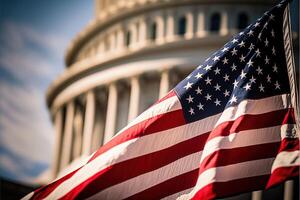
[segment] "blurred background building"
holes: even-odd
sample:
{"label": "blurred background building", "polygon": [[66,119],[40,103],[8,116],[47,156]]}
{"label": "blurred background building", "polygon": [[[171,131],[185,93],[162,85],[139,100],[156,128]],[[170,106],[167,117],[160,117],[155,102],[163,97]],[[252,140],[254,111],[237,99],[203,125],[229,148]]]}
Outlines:
{"label": "blurred background building", "polygon": [[[221,47],[235,34],[246,27],[260,16],[274,4],[274,0],[226,0],[220,1],[208,0],[95,0],[95,17],[85,29],[80,32],[70,45],[65,56],[66,69],[50,86],[47,93],[47,101],[56,130],[55,149],[54,158],[47,181],[62,176],[87,161],[89,155],[106,142],[123,127],[157,100],[162,97],[211,53]],[[252,199],[259,198],[263,195],[283,196],[284,190],[283,185],[269,192],[253,194]],[[246,194],[243,198],[251,198],[251,194]]]}

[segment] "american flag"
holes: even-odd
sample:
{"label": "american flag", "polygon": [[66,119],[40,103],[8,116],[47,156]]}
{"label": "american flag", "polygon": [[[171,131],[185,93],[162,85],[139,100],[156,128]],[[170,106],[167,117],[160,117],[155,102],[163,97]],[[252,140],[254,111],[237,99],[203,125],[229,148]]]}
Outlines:
{"label": "american flag", "polygon": [[56,181],[30,194],[25,198],[38,199],[42,198],[51,199],[80,199],[84,198],[97,199],[210,199],[224,197],[244,192],[268,188],[291,178],[299,176],[299,140],[295,120],[295,113],[291,99],[291,92],[288,74],[288,68],[293,64],[290,39],[289,24],[286,15],[287,1],[283,1],[237,35],[220,49],[209,57],[171,91],[122,130],[111,140],[94,153],[86,164],[75,171]]}

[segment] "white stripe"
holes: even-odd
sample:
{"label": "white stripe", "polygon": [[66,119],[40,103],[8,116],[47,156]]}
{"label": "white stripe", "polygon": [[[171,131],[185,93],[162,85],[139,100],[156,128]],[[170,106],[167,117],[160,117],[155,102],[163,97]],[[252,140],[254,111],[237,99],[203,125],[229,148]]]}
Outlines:
{"label": "white stripe", "polygon": [[[280,109],[289,108],[291,107],[290,99],[290,95],[288,94],[282,94],[284,95],[279,95],[262,99],[263,100],[245,100],[241,102],[238,106],[232,107],[227,108],[222,114],[222,115],[216,125],[217,126],[222,123],[227,121],[234,120],[241,116],[245,114],[250,114],[265,113]],[[259,111],[262,110],[262,112]]]}
{"label": "white stripe", "polygon": [[300,164],[300,151],[298,150],[294,151],[290,151],[292,152],[284,151],[281,152],[277,155],[272,167],[272,172],[278,168],[282,167],[286,167],[299,166]]}
{"label": "white stripe", "polygon": [[171,195],[164,198],[161,199],[163,200],[173,200],[181,196],[182,195],[183,195],[187,194],[191,192],[193,188],[189,188],[189,189],[184,190],[177,193]]}
{"label": "white stripe", "polygon": [[118,199],[122,199],[126,198],[143,191],[149,188],[181,174],[189,172],[198,168],[199,166],[199,159],[201,155],[201,151],[196,153],[192,154],[177,160],[165,166],[150,172],[144,174],[108,188],[93,196],[89,199],[112,199],[110,200]]}
{"label": "white stripe", "polygon": [[32,192],[28,194],[21,199],[22,200],[29,200],[33,197],[34,193],[35,192]]}
{"label": "white stripe", "polygon": [[[241,131],[237,133],[233,133],[228,136],[222,136],[214,138],[207,142],[204,148],[203,153],[201,159],[201,163],[206,157],[214,152],[215,152],[222,149],[230,149],[255,145],[270,143],[277,142],[281,141],[281,135],[280,133],[281,129],[281,125],[279,126],[250,130]],[[285,126],[287,125],[282,125]]]}
{"label": "white stripe", "polygon": [[271,168],[274,158],[269,158],[267,159],[263,159],[244,162],[231,165],[223,166],[221,167],[211,168],[202,173],[198,178],[197,183],[192,192],[187,195],[183,195],[177,199],[183,200],[181,199],[189,199],[193,197],[197,192],[206,186],[211,183],[218,182],[225,182],[237,179],[239,179],[269,174],[271,170]]}
{"label": "white stripe", "polygon": [[[212,130],[216,122],[220,116],[220,114],[201,120],[201,123],[198,121],[182,127],[178,127],[171,130],[168,130],[157,133],[144,136],[138,139],[133,139],[113,147],[106,152],[100,155],[77,172],[74,175],[59,186],[48,196],[49,199],[62,197],[78,185],[96,173],[111,165],[131,158],[136,157],[162,149],[175,144],[193,137],[196,133],[198,135]],[[289,95],[280,95],[271,98],[267,98],[259,100],[249,100],[249,102],[245,101],[236,107],[226,109],[224,113],[231,113],[228,117],[229,120],[233,120],[246,113],[257,114],[283,109],[289,107],[288,100]],[[219,123],[226,120],[222,114],[222,120],[219,120]],[[246,106],[247,109],[240,108]],[[266,105],[261,107],[260,104]]]}

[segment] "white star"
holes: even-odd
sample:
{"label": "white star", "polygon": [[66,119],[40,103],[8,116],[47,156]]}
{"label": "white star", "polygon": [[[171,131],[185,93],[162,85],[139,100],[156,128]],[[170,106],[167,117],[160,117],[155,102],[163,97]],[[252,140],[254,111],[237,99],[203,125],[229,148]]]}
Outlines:
{"label": "white star", "polygon": [[206,96],[205,95],[206,100],[211,100],[211,94],[210,96],[208,92]]}
{"label": "white star", "polygon": [[230,92],[227,90],[226,89],[224,93],[223,93],[225,97],[228,96],[230,96]]}
{"label": "white star", "polygon": [[220,74],[220,69],[218,67],[214,70],[215,74],[215,75]]}
{"label": "white star", "polygon": [[256,53],[256,57],[260,57],[261,52],[260,51],[258,48],[255,52]]}
{"label": "white star", "polygon": [[208,71],[213,67],[210,65],[206,65],[206,67],[204,68],[207,72]]}
{"label": "white star", "polygon": [[216,91],[220,91],[221,86],[219,84],[218,86],[218,82],[214,87]]}
{"label": "white star", "polygon": [[192,109],[191,107],[189,111],[190,115],[196,114],[194,112],[194,111],[193,107]]}
{"label": "white star", "polygon": [[243,88],[245,88],[246,91],[251,90],[251,85],[247,83]]}
{"label": "white star", "polygon": [[219,56],[214,56],[213,60],[214,62],[219,60]]}
{"label": "white star", "polygon": [[245,62],[245,58],[247,58],[245,56],[241,55],[240,60],[240,62]]}
{"label": "white star", "polygon": [[272,49],[272,54],[275,55],[276,55],[276,51],[274,45]]}
{"label": "white star", "polygon": [[194,98],[193,98],[190,94],[188,98],[185,99],[188,101],[188,103],[192,103]]}
{"label": "white star", "polygon": [[268,46],[269,42],[267,39],[267,37],[264,42],[266,47]]}
{"label": "white star", "polygon": [[264,92],[264,88],[262,84],[260,84],[259,88],[261,92]]}
{"label": "white star", "polygon": [[271,82],[271,78],[268,73],[267,78],[267,82]]}
{"label": "white star", "polygon": [[276,6],[278,8],[282,7],[282,4],[281,3]]}
{"label": "white star", "polygon": [[250,30],[247,34],[249,36],[253,36],[254,31]]}
{"label": "white star", "polygon": [[276,83],[273,85],[275,85],[275,89],[279,89],[280,91],[280,85],[277,80]]}
{"label": "white star", "polygon": [[245,47],[245,45],[244,41],[241,41],[238,45],[241,47]]}
{"label": "white star", "polygon": [[276,64],[277,63],[275,63],[272,68],[273,68],[273,72],[278,72],[278,68]]}
{"label": "white star", "polygon": [[223,64],[228,64],[228,59],[226,57],[222,60]]}
{"label": "white star", "polygon": [[254,83],[256,83],[256,79],[252,76],[250,80],[249,78],[251,84]]}
{"label": "white star", "polygon": [[245,73],[243,69],[241,72],[240,78],[241,76],[241,79],[246,78],[246,73],[247,75],[246,71]]}
{"label": "white star", "polygon": [[272,14],[270,14],[269,18],[270,20],[274,20],[275,16]]}
{"label": "white star", "polygon": [[198,110],[204,110],[203,106],[204,108],[204,105],[200,103],[198,103],[200,104],[196,106],[200,109]]}
{"label": "white star", "polygon": [[244,34],[244,32],[240,32],[239,34],[240,36]]}
{"label": "white star", "polygon": [[250,59],[247,63],[248,67],[252,67],[254,62]]}
{"label": "white star", "polygon": [[237,99],[235,95],[234,94],[230,100],[229,99],[230,104],[235,103],[233,102],[237,102]]}
{"label": "white star", "polygon": [[217,99],[213,102],[217,105],[215,106],[220,106],[221,104],[220,105],[221,101],[220,101],[216,98]]}
{"label": "white star", "polygon": [[238,40],[234,38],[232,41],[233,45],[234,44],[238,42]]}
{"label": "white star", "polygon": [[229,75],[225,74],[224,78],[223,76],[225,82],[228,81],[229,81]]}
{"label": "white star", "polygon": [[266,56],[265,59],[265,64],[269,64],[270,59]]}
{"label": "white star", "polygon": [[228,51],[229,48],[228,47],[224,47],[222,50],[222,52]]}
{"label": "white star", "polygon": [[231,67],[232,71],[235,71],[237,68],[237,66],[233,63]]}
{"label": "white star", "polygon": [[235,89],[237,87],[239,82],[236,80],[235,80],[233,84],[234,86]]}
{"label": "white star", "polygon": [[212,78],[211,80],[208,76],[206,80],[205,78],[206,85],[209,84],[211,85]]}
{"label": "white star", "polygon": [[197,79],[202,78],[203,74],[202,74],[198,72],[195,76]]}
{"label": "white star", "polygon": [[193,83],[187,82],[187,84],[183,87],[187,90],[190,88],[192,88]]}
{"label": "white star", "polygon": [[254,24],[254,27],[258,27],[260,24],[261,23],[257,22]]}
{"label": "white star", "polygon": [[253,49],[254,49],[255,46],[251,43],[248,49],[251,51]]}
{"label": "white star", "polygon": [[275,37],[275,33],[273,29],[271,31],[271,36],[274,37]]}
{"label": "white star", "polygon": [[198,86],[196,90],[195,90],[197,94],[202,94],[202,88],[201,90]]}
{"label": "white star", "polygon": [[187,80],[191,78],[191,75],[188,75],[186,78]]}
{"label": "white star", "polygon": [[256,70],[258,73],[258,75],[263,74],[262,71],[261,67],[259,65],[258,68]]}
{"label": "white star", "polygon": [[233,55],[237,55],[237,51],[234,47],[231,52],[233,57]]}

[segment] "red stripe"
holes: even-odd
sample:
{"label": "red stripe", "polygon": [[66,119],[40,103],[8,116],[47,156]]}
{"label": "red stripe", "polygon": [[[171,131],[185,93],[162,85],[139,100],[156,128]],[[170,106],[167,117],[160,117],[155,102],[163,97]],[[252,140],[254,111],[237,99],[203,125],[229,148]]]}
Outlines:
{"label": "red stripe", "polygon": [[199,174],[210,168],[213,168],[217,166],[224,166],[232,164],[254,160],[269,158],[271,158],[275,157],[278,151],[280,144],[280,142],[275,142],[273,143],[261,144],[257,145],[242,147],[231,149],[222,149],[214,152],[205,158],[201,164],[199,172]]}
{"label": "red stripe", "polygon": [[267,188],[269,188],[277,185],[289,179],[296,178],[300,177],[299,176],[299,166],[292,166],[290,167],[282,167],[275,169],[271,175],[266,187]]}
{"label": "red stripe", "polygon": [[163,182],[134,195],[127,198],[126,199],[134,200],[138,200],[143,199],[145,200],[150,199],[148,200],[155,199],[160,199],[179,192],[193,187],[196,184],[198,176],[198,169],[196,169],[189,172],[180,175]]}
{"label": "red stripe", "polygon": [[155,133],[161,131],[173,128],[179,126],[180,126],[185,124],[185,120],[183,116],[182,110],[175,110],[177,111],[172,111],[167,113],[155,116],[139,123],[127,129],[122,133],[113,138],[113,139],[97,150],[97,151],[89,161],[90,162],[97,157],[115,146],[135,138]]}
{"label": "red stripe", "polygon": [[[80,184],[67,194],[63,198],[72,198],[77,195],[81,198],[85,198],[90,196],[106,188],[147,172],[154,170],[170,163],[189,154],[197,152],[202,150],[206,141],[206,139],[209,133],[204,134],[162,150],[132,159],[121,162],[111,166],[107,169],[105,169],[95,174],[89,178],[81,184]],[[222,135],[223,130],[228,126],[234,127],[241,131],[245,128],[249,128],[247,122],[249,118],[253,118],[254,116],[247,115],[241,116],[238,120],[231,122],[226,122],[219,126],[214,131],[215,137],[217,134]],[[273,120],[274,112],[270,112],[270,113],[258,115],[255,115],[256,122],[250,127],[255,129],[261,126],[260,122],[272,125],[277,125],[281,125],[285,118],[285,114],[284,116],[275,118],[278,120]],[[234,128],[229,130],[233,132],[237,132]],[[129,169],[131,170],[124,173],[124,169]],[[235,123],[239,123],[239,126],[236,126]],[[282,110],[279,111],[281,115]],[[278,122],[276,124],[272,121]],[[245,124],[245,127],[242,126]]]}
{"label": "red stripe", "polygon": [[279,152],[284,151],[292,151],[299,150],[299,138],[285,138],[281,141],[281,145],[279,151]]}
{"label": "red stripe", "polygon": [[172,90],[162,98],[157,101],[154,105],[159,103],[163,101],[176,95],[175,91],[173,90]]}
{"label": "red stripe", "polygon": [[72,172],[52,183],[46,186],[40,188],[35,191],[34,190],[34,195],[30,198],[33,199],[44,199],[46,197],[62,183],[66,180],[72,177],[81,167],[76,170]]}
{"label": "red stripe", "polygon": [[209,184],[198,191],[192,199],[194,200],[201,199],[209,199],[222,198],[231,196],[246,192],[258,190],[263,189],[267,182],[269,177],[269,175],[262,175],[264,176],[247,177],[249,178],[238,179],[225,182],[216,182]]}
{"label": "red stripe", "polygon": [[228,136],[230,133],[237,132],[245,130],[256,129],[275,126],[283,124],[295,124],[294,111],[291,107],[290,109],[284,109],[257,115],[253,115],[247,114],[242,117],[237,118],[235,121],[231,121],[225,122],[219,125],[215,128],[210,135],[209,140],[216,137],[221,136]]}

